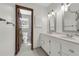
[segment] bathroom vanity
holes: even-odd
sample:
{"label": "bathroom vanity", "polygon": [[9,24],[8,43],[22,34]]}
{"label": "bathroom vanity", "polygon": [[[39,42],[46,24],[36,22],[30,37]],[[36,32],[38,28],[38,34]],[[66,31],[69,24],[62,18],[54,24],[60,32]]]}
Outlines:
{"label": "bathroom vanity", "polygon": [[48,33],[42,33],[40,34],[40,38],[41,48],[50,56],[79,56],[79,38],[78,40],[79,37],[78,36],[68,37],[66,35],[57,33],[50,34]]}
{"label": "bathroom vanity", "polygon": [[[50,56],[79,56],[79,34],[78,36],[74,34],[78,34],[79,32],[79,10],[78,6],[77,8],[78,4],[74,4],[66,3],[65,4],[61,4],[59,5],[63,8],[60,8],[60,11],[57,11],[53,8],[51,6],[51,11],[52,9],[54,10],[50,12],[50,9],[49,11],[48,16],[48,20],[49,26],[48,24],[49,29],[48,27],[49,32],[48,30],[49,33],[41,33],[40,36],[40,45],[43,50]],[[72,35],[73,34],[75,35]]]}

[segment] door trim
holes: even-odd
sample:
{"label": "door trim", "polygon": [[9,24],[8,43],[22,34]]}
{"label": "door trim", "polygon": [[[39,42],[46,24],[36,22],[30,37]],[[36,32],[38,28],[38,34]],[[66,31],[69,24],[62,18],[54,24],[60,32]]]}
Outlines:
{"label": "door trim", "polygon": [[[17,37],[18,37],[17,31],[20,31],[18,30],[20,29],[17,30],[17,23],[18,17],[18,13],[17,9],[20,8],[21,9],[30,10],[31,12],[31,50],[33,50],[33,9],[26,7],[18,5],[14,6],[17,8],[15,8],[16,12],[15,10],[16,16],[15,15],[16,19],[15,23],[16,21],[15,32],[15,54],[16,56],[19,51],[17,51],[17,47],[18,45],[16,44],[20,41],[17,41]],[[20,48],[19,49],[20,51]]]}

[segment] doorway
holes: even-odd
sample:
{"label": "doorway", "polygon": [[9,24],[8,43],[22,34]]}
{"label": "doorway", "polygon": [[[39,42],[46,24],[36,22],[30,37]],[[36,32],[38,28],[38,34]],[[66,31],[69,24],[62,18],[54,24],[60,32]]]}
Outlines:
{"label": "doorway", "polygon": [[28,45],[31,45],[31,49],[33,50],[33,9],[21,6],[17,5],[16,6],[16,35],[15,33],[16,37],[15,40],[16,38],[15,43],[15,55],[17,55],[17,54],[20,50],[22,44],[24,43]]}

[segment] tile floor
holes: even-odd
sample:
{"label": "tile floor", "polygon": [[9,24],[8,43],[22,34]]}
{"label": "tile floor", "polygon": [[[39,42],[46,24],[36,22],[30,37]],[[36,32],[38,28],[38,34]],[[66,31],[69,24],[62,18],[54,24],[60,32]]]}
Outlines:
{"label": "tile floor", "polygon": [[44,51],[40,48],[37,48],[32,51],[30,48],[31,48],[31,46],[26,44],[27,45],[23,44],[22,45],[20,51],[17,56],[47,56]]}

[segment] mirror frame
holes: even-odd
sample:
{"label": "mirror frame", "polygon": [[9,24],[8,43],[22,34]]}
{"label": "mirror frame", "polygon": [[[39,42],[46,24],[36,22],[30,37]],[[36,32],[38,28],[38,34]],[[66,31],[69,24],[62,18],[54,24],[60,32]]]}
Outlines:
{"label": "mirror frame", "polygon": [[[62,15],[62,30],[63,32],[79,32],[79,31],[74,31],[74,30],[66,30],[64,29],[65,26],[64,26],[64,14]],[[65,12],[64,12],[65,13]]]}
{"label": "mirror frame", "polygon": [[[56,16],[57,16],[55,12],[54,21],[54,30],[51,30],[50,27],[50,20],[48,18],[49,25],[48,23],[49,27],[48,25],[49,29],[49,33],[56,32]],[[53,16],[53,15],[52,14],[52,16]]]}

